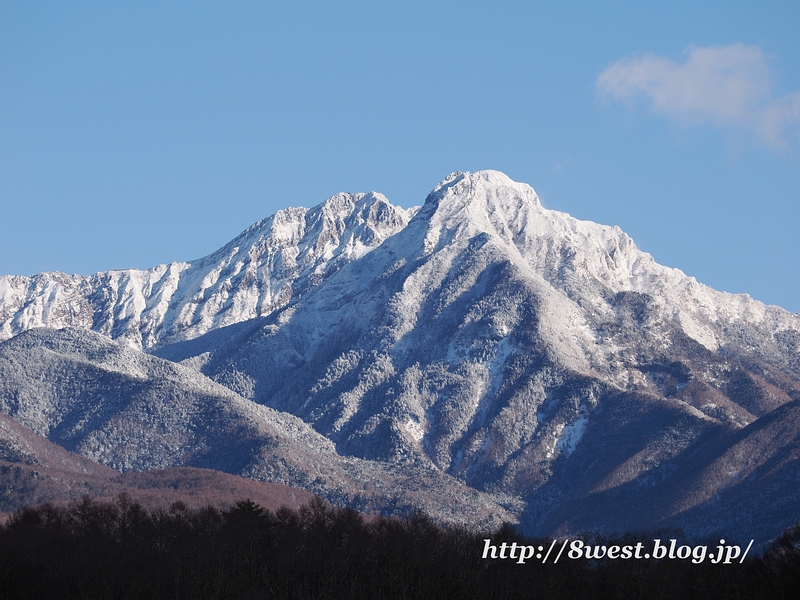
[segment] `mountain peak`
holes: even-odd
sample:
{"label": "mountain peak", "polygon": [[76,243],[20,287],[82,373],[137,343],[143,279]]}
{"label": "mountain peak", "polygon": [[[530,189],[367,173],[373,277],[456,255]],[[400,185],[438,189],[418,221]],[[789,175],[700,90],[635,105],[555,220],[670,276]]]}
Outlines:
{"label": "mountain peak", "polygon": [[426,201],[436,203],[443,198],[450,196],[467,197],[473,199],[482,197],[488,200],[507,199],[511,198],[537,206],[541,206],[538,196],[530,185],[514,181],[503,172],[495,170],[482,170],[474,172],[452,172],[433,189]]}
{"label": "mountain peak", "polygon": [[338,193],[312,209],[289,207],[255,223],[222,248],[198,260],[157,266],[146,270],[129,269],[105,272],[92,275],[39,274],[32,277],[0,277],[0,339],[6,339],[33,327],[79,327],[93,330],[137,348],[153,349],[166,343],[194,338],[209,331],[272,313],[338,270],[345,264],[364,256],[406,226],[417,208],[407,210],[392,205],[381,193]]}
{"label": "mountain peak", "polygon": [[513,246],[515,236],[525,229],[526,223],[539,221],[544,210],[535,191],[527,184],[515,182],[500,171],[485,170],[474,172],[453,172],[440,182],[428,196],[417,218],[425,222],[427,230],[424,245],[428,251],[455,238],[469,239],[483,233]]}

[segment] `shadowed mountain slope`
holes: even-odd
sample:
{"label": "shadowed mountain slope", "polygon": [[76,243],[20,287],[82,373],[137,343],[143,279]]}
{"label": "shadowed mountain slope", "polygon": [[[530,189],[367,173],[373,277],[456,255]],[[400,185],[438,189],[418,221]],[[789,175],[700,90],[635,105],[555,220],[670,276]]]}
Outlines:
{"label": "shadowed mountain slope", "polygon": [[[413,464],[387,464],[338,455],[332,443],[294,416],[250,402],[192,369],[131,349],[93,332],[74,329],[52,330],[30,330],[0,344],[0,412],[9,416],[8,457],[23,460],[30,453],[13,428],[15,422],[68,450],[123,472],[182,467],[213,469],[257,480],[288,484],[364,510],[406,511],[421,507],[438,519],[487,526],[514,518],[489,497],[432,468],[420,468]],[[74,461],[74,454],[61,453]]]}
{"label": "shadowed mountain slope", "polygon": [[259,482],[213,470],[182,467],[121,473],[84,457],[69,452],[4,416],[0,416],[0,516],[23,506],[35,506],[45,502],[62,503],[76,501],[85,495],[98,499],[113,500],[122,493],[146,507],[160,508],[179,501],[192,508],[199,508],[209,505],[226,508],[246,497],[271,510],[284,506],[296,508],[314,498],[310,493],[281,484]]}

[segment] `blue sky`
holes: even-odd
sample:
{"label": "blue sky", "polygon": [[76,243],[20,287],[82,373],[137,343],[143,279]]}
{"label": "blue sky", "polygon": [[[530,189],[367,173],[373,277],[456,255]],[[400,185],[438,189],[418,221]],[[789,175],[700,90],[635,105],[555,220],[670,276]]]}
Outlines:
{"label": "blue sky", "polygon": [[421,203],[436,183],[453,170],[497,169],[536,188],[545,206],[601,223],[618,225],[659,262],[677,268],[718,289],[746,294],[800,312],[800,2],[702,2],[644,3],[406,2],[153,2],[0,2],[0,273],[26,275],[45,270],[85,273],[197,258],[214,251],[252,223],[286,206],[313,206],[336,192],[378,190],[403,207]]}

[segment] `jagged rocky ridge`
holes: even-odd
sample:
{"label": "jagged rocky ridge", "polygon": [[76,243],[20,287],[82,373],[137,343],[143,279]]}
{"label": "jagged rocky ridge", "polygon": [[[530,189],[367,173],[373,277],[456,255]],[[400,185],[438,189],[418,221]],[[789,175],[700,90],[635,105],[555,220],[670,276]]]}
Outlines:
{"label": "jagged rocky ridge", "polygon": [[273,312],[318,283],[345,263],[358,258],[404,227],[414,212],[392,206],[381,194],[347,194],[341,193],[312,209],[287,208],[253,225],[224,247],[209,256],[195,261],[164,264],[145,270],[130,269],[105,272],[89,276],[43,273],[30,277],[0,276],[0,339],[6,339],[34,327],[79,327],[93,330],[137,348],[152,349],[166,342],[192,338],[211,330]]}
{"label": "jagged rocky ridge", "polygon": [[[618,228],[588,223],[542,207],[533,190],[494,171],[451,175],[435,188],[419,211],[394,208],[379,195],[339,195],[310,211],[287,209],[253,227],[217,254],[184,266],[74,278],[45,274],[28,279],[7,277],[0,284],[3,330],[7,336],[37,324],[89,327],[204,374],[244,401],[298,417],[338,456],[386,468],[441,474],[506,506],[529,531],[548,533],[593,529],[631,529],[680,524],[701,532],[720,527],[713,514],[745,515],[745,489],[758,493],[762,479],[782,499],[758,525],[766,536],[789,525],[798,469],[796,400],[800,397],[799,316],[742,296],[717,292],[674,269],[659,266]],[[161,269],[160,284],[132,285]],[[187,275],[166,286],[170,268]],[[430,493],[427,474],[420,477],[420,494]],[[26,379],[14,388],[25,395]]]}

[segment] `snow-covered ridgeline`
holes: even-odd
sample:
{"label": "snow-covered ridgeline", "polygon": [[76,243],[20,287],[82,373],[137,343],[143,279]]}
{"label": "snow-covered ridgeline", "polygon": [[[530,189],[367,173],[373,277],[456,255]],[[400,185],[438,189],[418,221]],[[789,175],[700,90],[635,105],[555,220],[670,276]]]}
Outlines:
{"label": "snow-covered ridgeline", "polygon": [[271,313],[345,264],[362,256],[404,227],[415,211],[392,206],[382,195],[375,193],[347,194],[341,193],[312,209],[287,208],[255,224],[217,252],[196,261],[164,264],[145,270],[132,269],[103,272],[90,276],[42,273],[30,277],[0,276],[0,341],[35,327],[74,327],[87,328],[145,349],[153,348],[163,343],[196,337],[210,330]]}
{"label": "snow-covered ridgeline", "polygon": [[[393,256],[408,262],[447,249],[436,261],[446,262],[482,235],[531,280],[541,282],[541,295],[554,317],[549,337],[582,364],[581,355],[596,354],[594,324],[614,318],[613,296],[623,291],[648,295],[662,317],[678,323],[687,335],[713,351],[725,344],[725,331],[732,323],[758,327],[767,337],[782,331],[800,331],[800,318],[777,307],[768,307],[746,296],[717,292],[676,269],[660,266],[618,228],[580,221],[564,213],[543,208],[533,189],[496,171],[452,174],[436,187],[420,210],[394,207],[381,194],[337,194],[313,209],[287,208],[255,224],[220,250],[200,260],[161,265],[145,270],[119,270],[84,276],[45,272],[30,277],[0,276],[0,340],[33,327],[85,327],[148,350],[169,342],[194,338],[207,331],[271,313],[353,260],[358,259],[400,231],[407,229]],[[407,289],[430,286],[431,281],[408,281]],[[373,268],[388,270],[392,265],[375,264]]]}
{"label": "snow-covered ridgeline", "polygon": [[515,265],[527,268],[582,308],[580,312],[589,320],[611,318],[610,296],[622,292],[636,292],[650,296],[664,317],[677,319],[686,334],[713,351],[725,343],[724,329],[729,325],[739,323],[763,328],[771,334],[786,330],[800,331],[800,317],[778,307],[765,305],[744,294],[733,294],[717,291],[676,269],[659,265],[649,254],[638,249],[631,238],[619,228],[576,219],[565,213],[543,208],[533,188],[511,180],[498,171],[481,171],[476,173],[452,174],[434,190],[420,213],[429,220],[425,243],[428,250],[460,239],[464,242],[482,233],[490,233],[493,242],[514,258]]}

